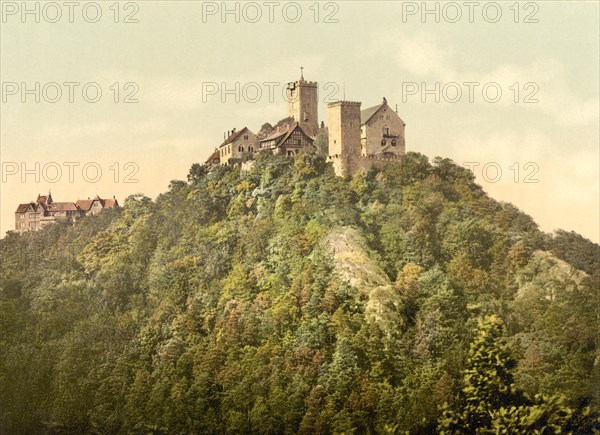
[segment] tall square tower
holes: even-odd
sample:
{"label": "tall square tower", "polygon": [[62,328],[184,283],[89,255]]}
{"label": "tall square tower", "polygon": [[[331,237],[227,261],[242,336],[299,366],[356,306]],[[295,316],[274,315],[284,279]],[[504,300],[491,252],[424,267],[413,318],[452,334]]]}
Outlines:
{"label": "tall square tower", "polygon": [[329,147],[329,155],[354,155],[358,156],[360,152],[361,136],[361,122],[360,113],[361,103],[349,101],[339,101],[328,104]]}
{"label": "tall square tower", "polygon": [[305,81],[303,76],[297,81],[288,83],[287,88],[288,110],[288,116],[293,117],[295,121],[299,123],[303,130],[310,136],[314,138],[318,132],[318,86],[317,82],[313,82]]}
{"label": "tall square tower", "polygon": [[357,159],[360,155],[361,137],[361,119],[360,114],[361,103],[349,101],[339,101],[328,104],[329,152],[329,160],[333,162],[337,174],[344,176],[354,172]]}

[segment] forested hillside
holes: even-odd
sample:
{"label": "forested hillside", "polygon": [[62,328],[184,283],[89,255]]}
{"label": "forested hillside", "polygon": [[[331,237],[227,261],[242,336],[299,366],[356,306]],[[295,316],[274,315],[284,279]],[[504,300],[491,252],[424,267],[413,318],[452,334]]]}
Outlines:
{"label": "forested hillside", "polygon": [[598,429],[600,394],[599,309],[600,247],[573,233],[543,234],[532,219],[509,204],[495,202],[475,183],[471,173],[449,160],[409,153],[403,161],[347,180],[336,177],[321,155],[309,150],[294,159],[260,155],[254,168],[244,173],[239,167],[220,167],[208,174],[203,166],[193,165],[186,181],[175,181],[154,201],[140,194],[128,197],[122,208],[84,219],[73,226],[56,224],[36,233],[9,234],[0,241],[0,434],[56,433],[436,433],[590,433]]}

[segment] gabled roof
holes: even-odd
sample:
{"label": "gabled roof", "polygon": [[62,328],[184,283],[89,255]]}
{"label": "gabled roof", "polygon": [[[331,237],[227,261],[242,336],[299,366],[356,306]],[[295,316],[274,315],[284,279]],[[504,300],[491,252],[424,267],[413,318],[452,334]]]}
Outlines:
{"label": "gabled roof", "polygon": [[247,127],[245,127],[241,129],[241,130],[234,133],[229,136],[220,146],[221,147],[222,147],[231,143],[238,139],[242,134],[246,131],[250,132]]}
{"label": "gabled roof", "polygon": [[103,200],[104,202],[104,208],[111,208],[118,207],[118,201],[115,199],[117,198],[108,198]]}
{"label": "gabled roof", "polygon": [[296,121],[296,123],[289,126],[286,129],[278,131],[263,139],[259,142],[266,142],[274,140],[276,141],[276,146],[278,146],[285,142],[295,130],[298,130],[312,142],[314,141],[310,136],[306,134],[300,125]]}
{"label": "gabled roof", "polygon": [[[389,107],[385,98],[381,104],[362,110],[360,115],[361,119],[361,125],[363,125],[370,121],[377,112],[381,109],[385,107],[389,108],[392,113],[399,117],[397,113]],[[404,125],[404,121],[400,118],[400,119]]]}
{"label": "gabled roof", "polygon": [[291,127],[294,127],[298,125],[297,123],[290,126],[286,126],[288,127],[284,129],[280,129],[276,130],[266,137],[260,140],[260,142],[266,141],[270,141],[277,138],[281,137],[289,133],[289,132],[294,129]]}
{"label": "gabled roof", "polygon": [[28,211],[31,206],[35,212],[37,209],[37,204],[33,203],[19,204],[16,212],[17,213],[23,213]]}
{"label": "gabled roof", "polygon": [[77,207],[84,211],[88,211],[90,209],[93,202],[94,201],[89,199],[87,200],[77,200],[76,203]]}
{"label": "gabled roof", "polygon": [[52,202],[48,207],[48,212],[63,211],[77,211],[78,209],[75,203],[71,202]]}
{"label": "gabled roof", "polygon": [[209,166],[212,165],[220,163],[220,153],[218,149],[212,153],[206,161],[205,164]]}
{"label": "gabled roof", "polygon": [[362,109],[360,114],[361,120],[361,124],[366,124],[379,110],[381,108],[387,104],[383,103],[363,110]]}
{"label": "gabled roof", "polygon": [[103,208],[109,208],[118,207],[118,203],[115,198],[103,199],[96,195],[93,199],[81,200],[76,200],[76,206],[83,211],[89,211],[91,208],[94,201],[99,201]]}

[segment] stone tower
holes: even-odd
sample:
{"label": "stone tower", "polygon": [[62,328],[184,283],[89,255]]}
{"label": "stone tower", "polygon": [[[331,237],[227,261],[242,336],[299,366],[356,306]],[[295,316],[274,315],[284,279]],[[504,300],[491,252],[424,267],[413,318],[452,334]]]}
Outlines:
{"label": "stone tower", "polygon": [[335,170],[338,175],[345,176],[354,173],[356,168],[354,168],[360,154],[361,138],[361,102],[338,101],[328,104],[329,142],[329,160],[333,162]]}
{"label": "stone tower", "polygon": [[299,123],[303,130],[310,136],[314,138],[317,135],[319,127],[318,120],[318,86],[317,82],[309,82],[304,80],[302,73],[300,80],[288,83],[287,88],[288,110],[288,116],[293,117],[295,121]]}

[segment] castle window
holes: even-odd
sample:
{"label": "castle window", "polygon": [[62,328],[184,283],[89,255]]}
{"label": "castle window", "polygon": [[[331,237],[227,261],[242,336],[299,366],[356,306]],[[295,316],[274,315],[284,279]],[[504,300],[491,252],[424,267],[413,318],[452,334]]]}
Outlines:
{"label": "castle window", "polygon": [[397,143],[396,139],[393,139],[391,144],[392,146],[396,146],[397,144]]}
{"label": "castle window", "polygon": [[245,134],[247,135],[244,135],[244,140],[247,140],[245,141],[249,140],[249,135]]}
{"label": "castle window", "polygon": [[244,148],[241,144],[238,148],[239,153],[240,152],[244,152]]}
{"label": "castle window", "polygon": [[249,146],[249,147],[248,151],[251,152],[253,152],[254,151],[253,146]]}
{"label": "castle window", "polygon": [[381,142],[381,146],[385,146],[386,145],[386,141],[384,138]]}

